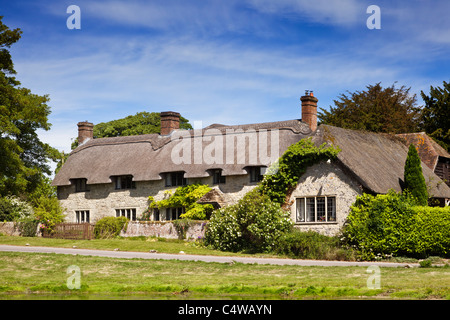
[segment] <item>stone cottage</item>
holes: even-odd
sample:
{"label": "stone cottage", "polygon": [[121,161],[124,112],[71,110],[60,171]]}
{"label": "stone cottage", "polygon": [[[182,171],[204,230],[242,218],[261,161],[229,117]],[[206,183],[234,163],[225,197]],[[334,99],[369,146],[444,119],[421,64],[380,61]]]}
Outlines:
{"label": "stone cottage", "polygon": [[[323,125],[317,126],[317,98],[310,92],[301,97],[302,107],[302,119],[232,126],[216,124],[201,129],[179,130],[179,112],[161,112],[161,134],[157,134],[95,139],[93,135],[93,123],[79,122],[79,146],[74,150],[53,180],[62,206],[66,209],[67,222],[93,222],[105,216],[124,216],[136,221],[148,207],[148,197],[152,196],[156,202],[165,198],[179,186],[194,183],[208,184],[214,189],[202,198],[199,202],[211,203],[217,207],[233,204],[262,180],[266,170],[288,147],[304,138],[312,137],[316,144],[326,143],[339,146],[341,150],[337,159],[317,164],[309,168],[299,181],[289,200],[291,216],[297,227],[304,229],[312,229],[328,234],[334,234],[343,225],[351,205],[357,196],[365,192],[374,193],[386,193],[390,189],[400,191],[402,187],[403,169],[407,153],[407,142],[401,137],[349,130]],[[444,201],[450,198],[450,188],[423,162],[423,173],[434,197]],[[153,211],[152,220],[159,221],[175,220],[183,213],[184,208],[169,208]]]}

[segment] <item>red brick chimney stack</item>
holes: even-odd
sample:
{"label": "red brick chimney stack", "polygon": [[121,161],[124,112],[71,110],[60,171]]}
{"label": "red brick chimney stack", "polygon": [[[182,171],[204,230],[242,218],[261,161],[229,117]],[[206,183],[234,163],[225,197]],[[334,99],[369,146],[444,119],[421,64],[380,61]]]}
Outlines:
{"label": "red brick chimney stack", "polygon": [[301,103],[302,113],[302,122],[303,122],[309,125],[309,126],[312,131],[316,131],[317,127],[317,107],[318,99],[313,95],[313,91],[306,90],[305,96],[300,97]]}
{"label": "red brick chimney stack", "polygon": [[168,135],[173,131],[179,129],[180,118],[180,114],[176,112],[168,111],[166,112],[162,112],[160,113],[161,123],[161,130],[160,134],[163,135]]}
{"label": "red brick chimney stack", "polygon": [[91,139],[93,139],[93,127],[94,127],[93,123],[91,123],[87,121],[83,122],[80,122],[76,125],[78,125],[78,141],[79,145],[81,145],[85,143]]}

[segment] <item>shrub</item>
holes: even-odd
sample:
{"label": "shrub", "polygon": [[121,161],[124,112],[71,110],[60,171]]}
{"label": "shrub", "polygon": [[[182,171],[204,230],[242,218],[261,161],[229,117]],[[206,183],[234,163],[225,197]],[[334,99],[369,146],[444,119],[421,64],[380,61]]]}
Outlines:
{"label": "shrub", "polygon": [[353,260],[353,251],[341,248],[338,237],[332,237],[320,234],[314,231],[306,231],[306,232],[294,229],[290,232],[286,233],[279,238],[274,252],[278,254],[283,254],[293,258],[308,259],[339,260]]}
{"label": "shrub", "polygon": [[188,219],[179,219],[173,221],[173,224],[178,234],[178,236],[179,240],[183,240],[187,237],[186,236],[188,229],[193,225],[192,220]]}
{"label": "shrub", "polygon": [[63,210],[59,203],[58,199],[55,197],[48,197],[42,196],[36,200],[37,204],[35,208],[35,216],[37,220],[41,223],[41,230],[46,230],[51,233],[56,224],[64,222],[64,215]]}
{"label": "shrub", "polygon": [[409,147],[408,153],[404,168],[404,175],[405,189],[409,191],[417,200],[417,204],[424,206],[428,205],[428,193],[426,183],[422,172],[421,161],[415,146],[412,143]]}
{"label": "shrub", "polygon": [[0,197],[0,221],[17,221],[28,220],[33,218],[34,214],[33,208],[27,202],[23,201],[18,198],[14,196],[8,196],[4,197]]}
{"label": "shrub", "polygon": [[366,194],[359,196],[352,207],[343,230],[344,241],[349,245],[355,247],[361,259],[370,260],[378,256],[392,255],[396,256],[425,257],[429,255],[449,256],[450,252],[450,207],[442,208],[421,207],[415,206],[417,199],[407,194],[398,194],[392,190],[388,194],[374,196]]}
{"label": "shrub", "polygon": [[232,251],[248,250],[258,252],[270,252],[275,246],[279,237],[291,229],[292,223],[289,216],[289,213],[281,209],[280,205],[271,201],[267,195],[261,195],[256,187],[255,189],[248,193],[236,204],[217,211],[213,215],[208,226],[205,236],[205,244],[219,250]]}
{"label": "shrub", "polygon": [[128,221],[127,217],[105,217],[97,221],[94,228],[94,232],[95,238],[99,239],[112,238],[117,237],[120,233],[122,229],[126,229]]}

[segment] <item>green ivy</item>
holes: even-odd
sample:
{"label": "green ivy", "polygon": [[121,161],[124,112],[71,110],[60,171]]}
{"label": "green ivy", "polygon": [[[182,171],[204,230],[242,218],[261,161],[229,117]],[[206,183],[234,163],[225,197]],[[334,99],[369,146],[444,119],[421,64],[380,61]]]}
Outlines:
{"label": "green ivy", "polygon": [[204,220],[209,218],[214,208],[211,204],[198,204],[197,201],[207,193],[212,190],[208,185],[198,184],[193,184],[185,186],[178,187],[173,194],[169,191],[166,192],[167,196],[165,199],[155,202],[153,197],[149,197],[149,210],[156,208],[160,209],[163,208],[172,208],[185,207],[186,212],[180,216],[182,218],[196,220]]}
{"label": "green ivy", "polygon": [[325,143],[318,147],[314,143],[311,138],[303,139],[297,143],[290,146],[281,157],[268,171],[260,185],[260,192],[269,196],[272,201],[283,204],[289,194],[296,186],[301,176],[306,172],[307,168],[319,162],[335,158],[340,151],[339,147],[329,146]]}

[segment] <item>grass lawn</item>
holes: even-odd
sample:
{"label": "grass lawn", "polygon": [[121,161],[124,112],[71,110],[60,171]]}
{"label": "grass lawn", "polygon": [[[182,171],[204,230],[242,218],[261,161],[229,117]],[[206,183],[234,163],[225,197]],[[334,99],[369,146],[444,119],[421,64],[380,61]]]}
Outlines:
{"label": "grass lawn", "polygon": [[[127,299],[347,299],[450,299],[450,267],[414,268],[398,268],[386,267],[381,269],[380,280],[380,289],[371,289],[367,287],[367,281],[370,276],[365,267],[315,267],[283,266],[229,263],[225,264],[174,260],[119,259],[73,255],[0,252],[0,299],[46,299],[50,298]],[[69,290],[67,284],[71,274],[67,274],[67,267],[77,265],[80,271],[80,289]]]}
{"label": "grass lawn", "polygon": [[[97,298],[188,299],[335,299],[357,299],[361,298],[380,299],[450,299],[450,267],[416,268],[382,268],[380,277],[381,285],[380,289],[368,289],[367,280],[371,276],[364,267],[311,267],[244,264],[239,263],[227,264],[172,260],[114,259],[110,258],[49,254],[0,252],[0,299],[65,298]],[[144,251],[154,250],[167,253],[176,253],[183,251],[188,254],[228,255],[241,256],[250,254],[224,252],[212,250],[183,241],[152,238],[129,238],[102,240],[70,240],[0,236],[0,244],[62,247],[111,250],[118,248],[122,251]],[[80,289],[69,290],[67,286],[68,277],[67,268],[72,265],[80,267]],[[269,257],[261,254],[257,256]]]}

